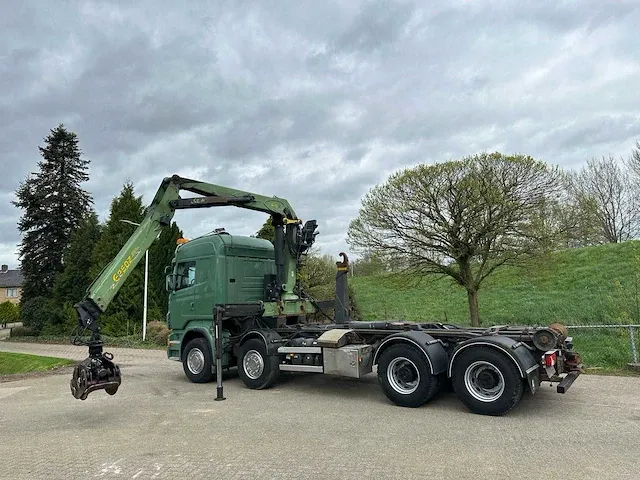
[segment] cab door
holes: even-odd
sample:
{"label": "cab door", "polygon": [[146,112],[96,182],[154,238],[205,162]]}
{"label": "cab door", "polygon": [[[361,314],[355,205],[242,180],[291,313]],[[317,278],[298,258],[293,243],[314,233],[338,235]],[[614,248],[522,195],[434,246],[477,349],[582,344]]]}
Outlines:
{"label": "cab door", "polygon": [[171,321],[173,329],[183,329],[189,321],[193,319],[195,311],[196,271],[196,259],[184,259],[176,265],[175,276],[175,287],[171,295]]}

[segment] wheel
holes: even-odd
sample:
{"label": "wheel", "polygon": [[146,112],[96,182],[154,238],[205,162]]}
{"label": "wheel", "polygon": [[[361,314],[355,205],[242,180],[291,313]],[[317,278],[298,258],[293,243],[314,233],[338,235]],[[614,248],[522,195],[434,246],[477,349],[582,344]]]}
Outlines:
{"label": "wheel", "polygon": [[428,362],[423,352],[413,345],[402,343],[388,347],[381,355],[378,364],[378,380],[385,395],[396,405],[415,408],[420,406],[431,400],[438,390],[439,382],[438,377],[431,374]]}
{"label": "wheel", "polygon": [[478,414],[498,416],[503,415],[516,406],[520,401],[524,392],[524,386],[518,370],[514,362],[504,354],[491,348],[470,348],[459,354],[453,367],[453,384],[456,393],[463,403],[473,412]]}
{"label": "wheel", "polygon": [[251,339],[242,345],[238,358],[238,374],[244,384],[251,389],[266,389],[273,385],[277,380],[279,376],[279,364],[277,356],[268,356],[264,342],[258,339]]}
{"label": "wheel", "polygon": [[215,377],[212,369],[213,365],[212,356],[209,346],[205,338],[200,337],[192,339],[188,342],[183,352],[182,358],[183,368],[186,375],[191,382],[198,383],[206,383],[212,381]]}

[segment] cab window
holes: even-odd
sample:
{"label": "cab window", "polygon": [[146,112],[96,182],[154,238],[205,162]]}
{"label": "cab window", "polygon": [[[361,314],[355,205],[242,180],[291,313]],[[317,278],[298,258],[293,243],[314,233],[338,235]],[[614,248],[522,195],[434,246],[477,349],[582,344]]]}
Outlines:
{"label": "cab window", "polygon": [[187,288],[195,284],[196,265],[196,261],[190,261],[188,262],[183,262],[178,264],[176,270],[176,290]]}

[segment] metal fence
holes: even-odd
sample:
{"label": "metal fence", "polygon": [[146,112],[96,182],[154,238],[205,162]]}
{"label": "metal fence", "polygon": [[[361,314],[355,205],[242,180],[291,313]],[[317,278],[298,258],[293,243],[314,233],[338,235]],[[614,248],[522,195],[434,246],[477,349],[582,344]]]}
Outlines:
{"label": "metal fence", "polygon": [[601,325],[567,325],[570,335],[573,339],[574,347],[582,356],[585,364],[588,368],[603,369],[625,368],[630,364],[639,364],[638,358],[640,331],[640,324],[603,324]]}

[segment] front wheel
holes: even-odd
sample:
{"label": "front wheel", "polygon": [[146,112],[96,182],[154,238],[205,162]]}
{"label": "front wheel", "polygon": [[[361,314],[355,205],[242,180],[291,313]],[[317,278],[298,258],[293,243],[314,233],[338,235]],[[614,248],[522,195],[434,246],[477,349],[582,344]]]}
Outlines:
{"label": "front wheel", "polygon": [[519,403],[523,395],[524,385],[514,361],[502,353],[492,349],[477,347],[462,352],[456,360],[453,369],[453,385],[458,396],[461,400],[473,413],[497,416],[504,415]]}
{"label": "front wheel", "polygon": [[429,365],[424,353],[415,346],[404,343],[389,346],[380,356],[377,373],[380,385],[387,398],[397,405],[407,407],[419,407],[432,399],[438,390],[438,377],[431,374]]}
{"label": "front wheel", "polygon": [[277,380],[279,376],[279,365],[277,356],[268,356],[264,342],[258,339],[250,339],[241,346],[240,353],[238,357],[238,372],[239,376],[245,385],[251,389],[266,389],[273,385]]}
{"label": "front wheel", "polygon": [[215,377],[212,368],[213,366],[212,355],[208,345],[206,339],[199,337],[188,342],[183,352],[182,360],[184,372],[190,381],[196,383],[204,383],[211,382]]}

